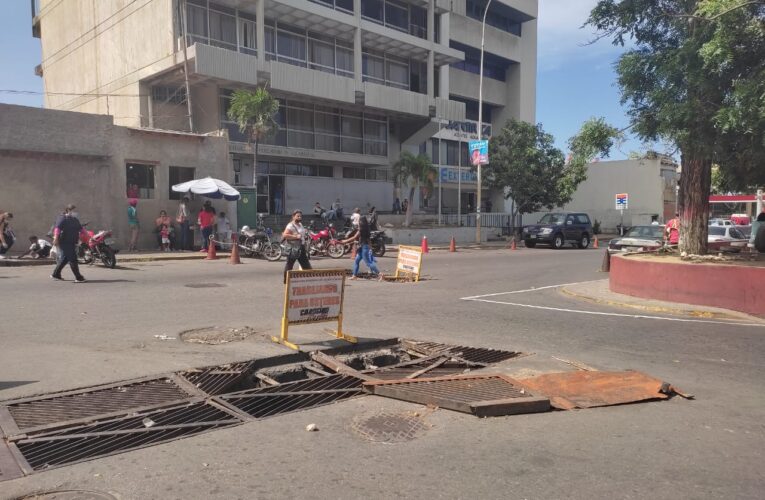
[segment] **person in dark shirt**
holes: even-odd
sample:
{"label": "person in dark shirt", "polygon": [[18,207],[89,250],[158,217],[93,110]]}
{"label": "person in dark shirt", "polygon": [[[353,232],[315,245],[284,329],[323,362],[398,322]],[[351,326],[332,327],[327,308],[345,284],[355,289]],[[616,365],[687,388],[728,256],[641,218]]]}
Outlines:
{"label": "person in dark shirt", "polygon": [[76,246],[81,232],[83,228],[78,219],[72,215],[71,211],[67,211],[66,216],[60,219],[57,223],[54,233],[54,238],[53,245],[61,248],[62,257],[50,277],[55,280],[62,280],[61,272],[64,266],[68,263],[75,277],[75,283],[82,283],[87,280],[80,274],[76,253]]}
{"label": "person in dark shirt", "polygon": [[351,279],[357,279],[359,271],[360,263],[363,260],[367,266],[374,275],[382,277],[379,270],[376,265],[374,257],[371,248],[371,233],[369,223],[366,217],[361,217],[359,223],[359,228],[351,238],[341,241],[345,244],[358,240],[359,248],[356,255]]}

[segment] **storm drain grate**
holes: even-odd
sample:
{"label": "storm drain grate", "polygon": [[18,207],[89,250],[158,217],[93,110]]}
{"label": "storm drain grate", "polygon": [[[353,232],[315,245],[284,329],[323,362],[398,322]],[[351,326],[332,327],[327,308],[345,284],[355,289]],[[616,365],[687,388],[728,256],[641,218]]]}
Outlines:
{"label": "storm drain grate", "polygon": [[139,408],[159,405],[190,398],[189,394],[167,378],[139,381],[130,381],[35,398],[6,402],[7,408],[20,431],[25,432],[39,427],[62,423]]}
{"label": "storm drain grate", "polygon": [[217,407],[207,403],[194,403],[161,410],[154,410],[93,423],[29,435],[14,442],[32,470],[37,471],[123,452],[194,435],[214,429],[231,426],[241,423],[240,419]]}
{"label": "storm drain grate", "polygon": [[244,379],[249,372],[252,362],[239,362],[230,364],[180,372],[179,375],[198,388],[210,395],[218,395],[229,391],[238,383]]}
{"label": "storm drain grate", "polygon": [[363,394],[362,387],[362,380],[352,376],[340,374],[332,375],[278,385],[269,387],[250,390],[219,396],[223,400],[255,418],[264,418],[295,411],[316,407]]}
{"label": "storm drain grate", "polygon": [[407,344],[418,351],[427,354],[446,354],[463,359],[467,361],[475,363],[490,364],[497,363],[524,355],[524,353],[513,351],[508,351],[486,348],[480,348],[465,346],[453,345],[431,342],[406,341]]}
{"label": "storm drain grate", "polygon": [[410,441],[419,437],[427,431],[431,426],[424,420],[423,416],[415,412],[405,412],[397,413],[384,410],[380,410],[370,415],[361,415],[354,418],[350,426],[353,432],[365,439],[373,442],[390,444]]}
{"label": "storm drain grate", "polygon": [[414,378],[417,376],[430,378],[444,376],[462,374],[476,368],[458,360],[450,359],[446,356],[442,357],[428,358],[419,362],[413,363],[406,363],[383,368],[373,371],[364,373],[369,374],[375,378],[383,380],[394,380],[408,378]]}
{"label": "storm drain grate", "polygon": [[515,380],[501,375],[472,375],[468,376],[446,377],[408,380],[364,382],[364,389],[376,395],[422,404],[435,405],[444,408],[480,416],[493,416],[546,411],[550,409],[550,402],[548,398],[534,396]]}

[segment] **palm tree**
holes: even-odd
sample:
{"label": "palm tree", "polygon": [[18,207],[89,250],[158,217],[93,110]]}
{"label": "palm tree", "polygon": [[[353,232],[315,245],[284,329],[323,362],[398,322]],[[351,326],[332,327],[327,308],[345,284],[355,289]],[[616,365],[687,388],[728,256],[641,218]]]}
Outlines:
{"label": "palm tree", "polygon": [[437,174],[437,170],[426,155],[422,154],[415,156],[409,152],[403,150],[399,159],[393,166],[394,181],[398,184],[403,183],[409,186],[409,195],[405,221],[405,226],[409,226],[411,222],[412,207],[414,195],[417,189],[422,186],[428,192],[432,191],[433,187],[433,181]]}
{"label": "palm tree", "polygon": [[[278,125],[274,118],[279,109],[279,102],[263,87],[258,87],[254,92],[242,89],[234,91],[228,111],[228,117],[237,123],[241,132],[246,135],[249,145],[253,140],[255,144],[255,160],[253,164],[257,165],[258,150],[260,141],[278,131]],[[253,175],[253,183],[255,183],[255,175]]]}

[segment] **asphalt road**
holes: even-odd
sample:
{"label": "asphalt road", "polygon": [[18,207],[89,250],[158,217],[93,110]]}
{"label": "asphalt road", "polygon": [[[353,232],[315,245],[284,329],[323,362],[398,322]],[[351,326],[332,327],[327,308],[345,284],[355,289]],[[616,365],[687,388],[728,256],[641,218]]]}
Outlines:
{"label": "asphalt road", "polygon": [[[425,280],[417,284],[352,281],[346,290],[345,328],[350,334],[367,338],[403,337],[523,351],[535,355],[501,364],[497,369],[509,373],[572,369],[551,356],[575,360],[602,369],[636,369],[667,381],[696,396],[694,402],[676,398],[670,401],[482,420],[441,409],[426,418],[433,427],[414,441],[393,445],[376,444],[361,439],[349,429],[353,418],[379,409],[402,410],[422,407],[385,399],[367,397],[251,423],[233,428],[0,483],[0,498],[11,498],[49,488],[79,488],[110,492],[119,498],[694,498],[762,498],[765,439],[765,364],[765,328],[717,322],[663,320],[627,317],[632,311],[586,302],[560,293],[556,285],[603,279],[600,251],[528,249],[519,251],[485,250],[429,253],[424,264]],[[0,268],[0,400],[287,352],[257,335],[240,342],[213,346],[158,339],[154,335],[176,336],[183,330],[208,326],[250,326],[263,333],[277,334],[283,297],[280,265],[249,259],[243,266],[229,266],[225,261],[159,262],[132,264],[121,269],[84,268],[89,284],[51,282],[48,268]],[[319,325],[292,329],[291,339],[310,348],[330,339]],[[350,267],[350,261],[322,259],[315,267]],[[393,270],[394,258],[381,258],[381,269]],[[303,427],[315,422],[321,431],[309,433]],[[592,315],[587,312],[625,313],[621,316]],[[193,288],[188,285],[216,284],[220,287]]]}

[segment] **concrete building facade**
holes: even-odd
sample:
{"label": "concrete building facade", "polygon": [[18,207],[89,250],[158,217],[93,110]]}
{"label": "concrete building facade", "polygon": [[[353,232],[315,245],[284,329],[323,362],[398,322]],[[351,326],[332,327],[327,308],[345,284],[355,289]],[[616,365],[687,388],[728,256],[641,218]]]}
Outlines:
{"label": "concrete building facade", "polygon": [[[391,168],[403,150],[427,153],[439,168],[438,188],[430,193],[420,192],[412,203],[416,211],[454,213],[475,210],[476,183],[467,161],[467,141],[478,137],[478,91],[482,16],[487,0],[127,0],[120,2],[42,0],[33,20],[33,33],[41,38],[42,60],[37,70],[44,80],[46,108],[113,115],[115,125],[204,133],[226,129],[230,142],[228,168],[222,178],[257,194],[257,205],[240,206],[240,223],[252,222],[255,211],[282,214],[294,208],[309,209],[316,200],[326,205],[340,197],[346,208],[374,205],[389,211],[396,193]],[[511,118],[535,122],[537,0],[496,0],[491,3],[486,26],[484,69],[484,132],[489,132]],[[247,141],[226,115],[232,90],[265,85],[280,101],[279,132],[260,147],[257,163]],[[498,210],[504,206],[501,194],[485,192]]]}
{"label": "concrete building facade", "polygon": [[[21,250],[30,235],[45,236],[66,204],[75,203],[82,222],[88,222],[91,230],[112,229],[119,248],[126,248],[130,233],[127,218],[127,194],[137,197],[140,228],[139,248],[155,248],[154,222],[162,209],[174,218],[181,196],[171,191],[171,185],[188,179],[208,176],[218,177],[228,170],[228,142],[226,137],[115,126],[111,116],[70,112],[0,104],[0,189],[1,211],[9,211],[15,214],[11,224],[19,241],[12,250]],[[236,203],[215,200],[217,210],[235,210]],[[200,209],[202,200],[197,198],[189,204],[194,214]]]}

